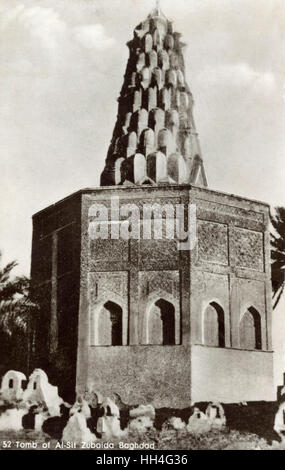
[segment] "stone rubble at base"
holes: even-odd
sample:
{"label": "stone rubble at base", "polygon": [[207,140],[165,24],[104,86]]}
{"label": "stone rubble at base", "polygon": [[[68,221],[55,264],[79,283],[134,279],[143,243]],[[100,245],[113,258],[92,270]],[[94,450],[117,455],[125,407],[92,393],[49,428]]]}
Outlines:
{"label": "stone rubble at base", "polygon": [[[23,430],[22,418],[29,414],[34,415],[33,430],[41,432],[43,423],[51,417],[61,417],[60,405],[64,403],[61,397],[59,397],[57,388],[49,383],[46,373],[40,369],[35,369],[29,378],[26,391],[23,386],[26,381],[26,377],[23,373],[15,371],[9,371],[3,376],[0,391],[0,402],[3,410],[0,416],[0,431],[19,431]],[[94,443],[97,439],[96,435],[105,440],[117,439],[125,437],[134,433],[143,434],[154,428],[154,423],[156,414],[155,409],[151,404],[137,406],[129,410],[129,422],[125,429],[121,429],[119,406],[109,397],[102,397],[97,401],[98,415],[97,423],[92,428],[88,427],[88,421],[92,419],[92,412],[88,400],[79,396],[72,406],[65,403],[69,409],[69,418],[62,434],[62,440],[68,442],[83,442],[87,444]],[[190,418],[187,426],[180,418],[174,417],[168,420],[170,426],[177,430],[187,429],[190,433],[197,433],[206,432],[213,428],[222,428],[226,422],[222,406],[218,403],[209,403],[205,414],[195,407],[194,412]],[[94,397],[90,394],[90,400],[94,402]]]}
{"label": "stone rubble at base", "polygon": [[[5,411],[0,414],[0,430],[10,430],[19,431],[23,429],[22,418],[29,414],[34,415],[34,430],[41,431],[44,421],[50,417],[60,416],[60,405],[64,403],[62,399],[58,394],[58,388],[50,384],[46,373],[40,369],[35,369],[29,378],[28,383],[24,374],[17,371],[9,371],[5,373],[2,379],[0,393],[0,405]],[[24,383],[27,383],[27,388],[24,390]]]}
{"label": "stone rubble at base", "polygon": [[[37,369],[30,375],[26,390],[23,386],[27,379],[23,373],[16,371],[9,371],[3,376],[0,391],[0,431],[10,431],[19,432],[23,430],[23,418],[29,415],[34,415],[34,421],[30,428],[26,427],[40,433],[43,425],[46,420],[52,417],[60,420],[63,416],[60,411],[60,405],[63,403],[69,414],[69,418],[62,432],[62,442],[84,443],[87,448],[103,448],[107,440],[118,440],[138,434],[143,434],[155,428],[156,411],[152,404],[142,405],[129,408],[115,398],[118,404],[109,397],[103,397],[98,391],[98,400],[94,409],[94,398],[92,394],[85,394],[83,399],[80,395],[72,406],[66,403],[59,397],[57,388],[49,383],[46,373],[42,370]],[[163,423],[163,428],[196,435],[206,434],[214,430],[224,431],[227,423],[223,406],[217,402],[209,402],[204,412],[192,403],[192,412],[187,423],[179,417],[173,416]],[[282,446],[285,442],[285,408],[284,393],[279,393],[279,407],[275,415],[274,425],[273,429],[279,437]],[[128,422],[124,429],[121,428],[121,412],[122,406],[129,409]],[[119,448],[134,449],[142,448],[122,441]],[[97,410],[97,422],[93,421],[92,414],[93,410]],[[273,441],[275,446],[280,444]],[[117,397],[116,393],[111,396]],[[245,402],[242,406],[248,405]],[[101,444],[96,443],[101,440]]]}

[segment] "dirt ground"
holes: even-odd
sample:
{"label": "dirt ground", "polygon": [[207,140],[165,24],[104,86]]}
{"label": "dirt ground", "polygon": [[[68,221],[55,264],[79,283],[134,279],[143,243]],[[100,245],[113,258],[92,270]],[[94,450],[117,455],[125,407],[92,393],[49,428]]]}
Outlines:
{"label": "dirt ground", "polygon": [[[183,430],[179,431],[171,430],[152,430],[143,435],[130,435],[126,438],[115,441],[109,441],[97,440],[93,445],[92,450],[103,450],[122,449],[122,443],[124,443],[125,449],[132,448],[132,446],[144,446],[145,449],[164,450],[276,450],[285,449],[285,445],[275,441],[269,442],[255,434],[241,432],[232,430],[216,431],[212,431],[203,435],[192,435]],[[75,448],[75,443],[63,443],[52,438],[48,435],[43,433],[37,433],[25,430],[20,432],[0,432],[0,450],[75,450],[87,449],[81,443],[77,443]]]}

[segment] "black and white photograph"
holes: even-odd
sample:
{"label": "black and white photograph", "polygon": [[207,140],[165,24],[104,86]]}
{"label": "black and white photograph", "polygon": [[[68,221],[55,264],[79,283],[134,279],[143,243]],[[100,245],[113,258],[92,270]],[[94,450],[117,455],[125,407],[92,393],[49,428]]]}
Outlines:
{"label": "black and white photograph", "polygon": [[131,463],[144,464],[189,465],[196,451],[256,451],[285,450],[285,1],[279,0],[0,0],[0,450],[91,451],[95,464],[128,467]]}

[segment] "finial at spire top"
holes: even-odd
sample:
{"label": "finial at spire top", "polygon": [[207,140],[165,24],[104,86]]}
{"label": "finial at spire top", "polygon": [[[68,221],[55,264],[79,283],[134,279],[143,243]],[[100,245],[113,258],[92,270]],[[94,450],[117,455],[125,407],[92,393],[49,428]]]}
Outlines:
{"label": "finial at spire top", "polygon": [[159,15],[161,14],[160,0],[156,0],[156,8]]}
{"label": "finial at spire top", "polygon": [[161,4],[160,0],[156,0],[155,5],[155,7],[150,15],[151,16],[157,16],[162,17],[166,19],[165,15],[162,12],[161,8]]}

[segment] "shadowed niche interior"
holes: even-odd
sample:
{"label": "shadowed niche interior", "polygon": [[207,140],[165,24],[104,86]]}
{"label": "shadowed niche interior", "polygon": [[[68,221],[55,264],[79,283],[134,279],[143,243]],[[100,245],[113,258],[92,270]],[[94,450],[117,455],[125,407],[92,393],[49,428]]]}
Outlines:
{"label": "shadowed niche interior", "polygon": [[208,306],[205,312],[204,319],[204,344],[210,346],[225,347],[225,333],[224,312],[222,308],[219,304],[215,302],[211,302]]}
{"label": "shadowed niche interior", "polygon": [[114,346],[118,346],[122,345],[122,308],[117,304],[111,301],[107,301],[104,305],[99,315],[98,328],[98,341],[100,346],[106,346],[110,345]]}
{"label": "shadowed niche interior", "polygon": [[149,344],[175,345],[175,309],[173,305],[169,302],[163,299],[158,299],[154,304],[150,311],[149,324]]}
{"label": "shadowed niche interior", "polygon": [[240,345],[242,348],[251,350],[255,349],[260,350],[262,349],[261,338],[261,320],[260,315],[254,307],[250,307],[244,314],[240,322]]}

